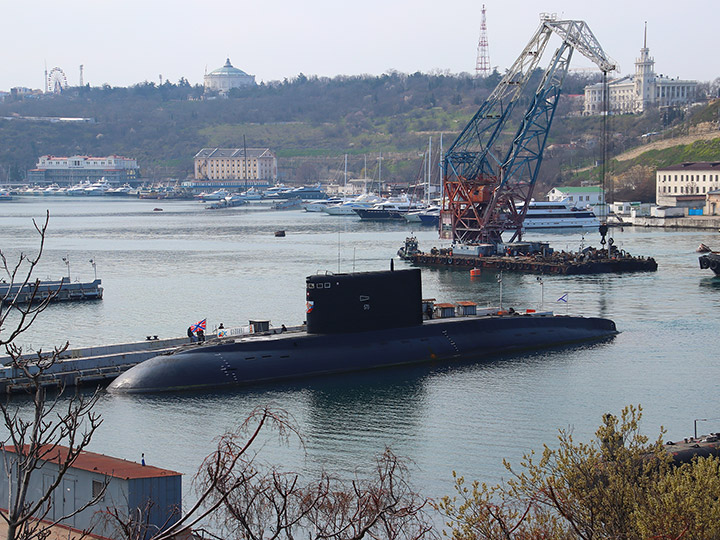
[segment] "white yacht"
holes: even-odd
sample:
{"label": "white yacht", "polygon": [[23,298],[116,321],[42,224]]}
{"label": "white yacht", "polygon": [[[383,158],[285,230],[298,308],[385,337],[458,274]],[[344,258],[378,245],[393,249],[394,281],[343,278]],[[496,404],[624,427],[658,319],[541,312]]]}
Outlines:
{"label": "white yacht", "polygon": [[91,185],[89,181],[85,181],[71,186],[66,190],[66,195],[73,196],[80,195],[84,195],[87,188]]}
{"label": "white yacht", "polygon": [[307,201],[302,204],[306,212],[324,212],[328,206],[340,204],[344,201],[339,198],[332,198],[328,199],[320,199]]}
{"label": "white yacht", "polygon": [[197,196],[203,201],[219,201],[223,200],[231,194],[224,189],[220,189],[208,194],[201,194],[201,196]]}
{"label": "white yacht", "polygon": [[338,204],[327,206],[324,210],[327,214],[337,216],[356,216],[355,209],[358,208],[370,208],[376,204],[384,200],[380,197],[371,193],[365,193],[353,199],[347,200]]}
{"label": "white yacht", "polygon": [[112,187],[110,184],[103,180],[101,180],[94,183],[89,186],[84,190],[84,194],[90,196],[101,196],[105,195],[106,191]]}
{"label": "white yacht", "polygon": [[404,215],[411,211],[426,209],[426,204],[413,202],[409,197],[405,196],[388,199],[369,208],[358,208],[354,209],[355,213],[359,216],[361,220],[371,220],[375,221],[386,220],[404,220]]}
{"label": "white yacht", "polygon": [[572,205],[568,201],[550,202],[533,201],[532,200],[529,204],[523,224],[524,229],[574,228],[597,228],[600,224],[598,219],[594,213],[590,208],[579,208]]}

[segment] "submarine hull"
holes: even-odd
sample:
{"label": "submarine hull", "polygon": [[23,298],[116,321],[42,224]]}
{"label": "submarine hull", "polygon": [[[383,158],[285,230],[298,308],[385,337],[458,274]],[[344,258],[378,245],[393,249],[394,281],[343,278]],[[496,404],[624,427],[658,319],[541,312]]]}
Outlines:
{"label": "submarine hull", "polygon": [[545,348],[605,338],[617,333],[614,322],[608,319],[564,316],[516,315],[512,316],[484,316],[429,320],[414,326],[340,334],[309,334],[304,332],[263,335],[192,346],[168,355],[156,356],[137,365],[118,377],[108,388],[110,392],[139,393],[229,387],[323,375],[374,369],[392,366],[459,359],[469,359],[518,351]]}

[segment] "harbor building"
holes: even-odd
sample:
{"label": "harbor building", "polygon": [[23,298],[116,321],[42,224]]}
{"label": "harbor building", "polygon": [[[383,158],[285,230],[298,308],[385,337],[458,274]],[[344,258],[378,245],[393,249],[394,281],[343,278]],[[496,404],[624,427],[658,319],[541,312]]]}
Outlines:
{"label": "harbor building", "polygon": [[[654,59],[650,55],[647,45],[647,28],[646,26],[643,46],[640,50],[640,54],[635,63],[635,74],[608,82],[609,109],[612,114],[641,113],[651,107],[665,107],[689,104],[695,101],[697,85],[697,81],[683,80],[656,74],[654,68]],[[603,113],[603,83],[598,83],[585,87],[584,106],[583,115],[597,115]]]}
{"label": "harbor building", "polygon": [[255,86],[255,76],[246,73],[240,69],[233,67],[228,57],[224,66],[204,75],[204,88],[207,90],[216,91],[223,95],[228,93],[232,88],[242,88],[251,86]]}
{"label": "harbor building", "polygon": [[709,191],[706,196],[706,202],[704,211],[704,215],[710,215],[715,216],[720,215],[720,189]]}
{"label": "harbor building", "polygon": [[35,168],[27,171],[27,181],[32,184],[41,185],[57,184],[61,186],[68,186],[83,182],[93,183],[103,180],[114,186],[120,186],[124,184],[137,185],[140,181],[140,170],[135,159],[114,155],[103,157],[95,157],[79,155],[68,157],[61,157],[49,155],[40,156]]}
{"label": "harbor building", "polygon": [[203,148],[194,156],[195,180],[195,188],[204,185],[224,188],[274,184],[277,180],[277,159],[274,153],[268,148]]}
{"label": "harbor building", "polygon": [[687,206],[687,200],[705,199],[707,194],[720,189],[720,162],[688,162],[661,168],[656,171],[656,202],[658,206]]}
{"label": "harbor building", "polygon": [[553,202],[567,202],[573,206],[579,207],[596,206],[604,204],[605,200],[602,187],[598,186],[577,187],[572,186],[553,187],[547,194],[548,201]]}
{"label": "harbor building", "polygon": [[[91,538],[114,538],[117,524],[107,520],[107,509],[117,509],[120,516],[128,516],[135,513],[145,517],[149,531],[154,532],[168,528],[181,519],[182,499],[182,476],[178,472],[116,458],[83,450],[61,479],[61,483],[53,493],[42,520],[49,523],[58,522],[59,527],[73,531],[93,530]],[[68,451],[63,445],[42,451],[41,466],[31,478],[28,493],[30,498],[39,496],[57,479],[59,468],[64,461]],[[18,456],[12,444],[3,446],[0,462],[0,474],[7,479],[11,478],[5,467],[14,468]],[[11,482],[0,482],[0,500],[8,502],[8,486],[14,487],[17,477],[13,473]],[[66,533],[56,535],[57,538],[72,536]],[[83,509],[86,505],[99,497],[97,502]]]}

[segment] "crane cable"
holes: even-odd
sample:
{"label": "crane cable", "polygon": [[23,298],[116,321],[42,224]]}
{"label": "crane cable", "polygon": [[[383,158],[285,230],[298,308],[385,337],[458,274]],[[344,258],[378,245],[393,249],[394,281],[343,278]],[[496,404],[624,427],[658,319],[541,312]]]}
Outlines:
{"label": "crane cable", "polygon": [[601,222],[599,228],[599,232],[601,237],[600,244],[604,247],[606,243],[606,236],[608,232],[607,217],[608,212],[607,201],[605,196],[606,190],[606,169],[608,153],[608,127],[607,125],[609,113],[609,88],[607,78],[607,71],[603,70],[602,93],[603,91],[602,130],[602,145],[601,168],[601,187],[603,198],[603,203],[601,213]]}

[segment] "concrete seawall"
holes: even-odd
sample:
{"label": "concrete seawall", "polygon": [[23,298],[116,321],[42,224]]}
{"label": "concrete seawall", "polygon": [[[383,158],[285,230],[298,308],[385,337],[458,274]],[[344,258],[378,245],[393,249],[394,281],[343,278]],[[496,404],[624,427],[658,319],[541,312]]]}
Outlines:
{"label": "concrete seawall", "polygon": [[720,229],[720,216],[688,216],[686,217],[667,217],[663,218],[657,217],[637,217],[628,219],[626,223],[636,226],[647,227],[685,228],[690,229],[711,229],[716,231]]}

